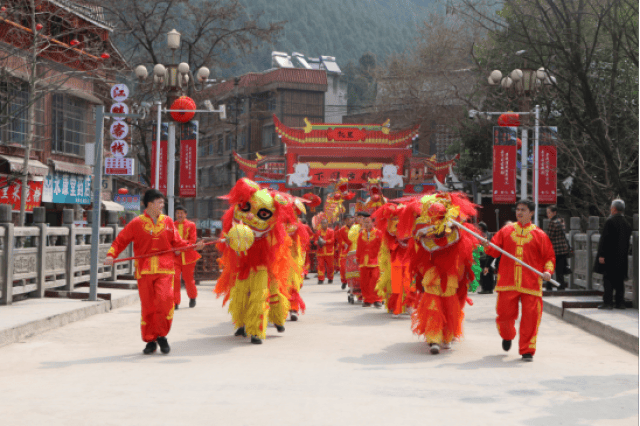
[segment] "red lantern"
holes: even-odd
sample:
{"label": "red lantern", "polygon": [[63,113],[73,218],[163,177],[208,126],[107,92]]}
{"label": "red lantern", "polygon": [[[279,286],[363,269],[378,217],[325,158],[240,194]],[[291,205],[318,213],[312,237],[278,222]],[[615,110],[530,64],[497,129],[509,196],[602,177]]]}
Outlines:
{"label": "red lantern", "polygon": [[522,140],[519,138],[517,138],[516,141],[517,148],[518,150],[522,148]]}
{"label": "red lantern", "polygon": [[4,6],[0,8],[1,13],[2,12],[5,12],[6,10],[6,6],[5,8]]}
{"label": "red lantern", "polygon": [[79,42],[79,41],[75,39],[73,40],[71,40],[70,43],[71,46],[75,46],[80,43]]}
{"label": "red lantern", "polygon": [[507,114],[503,114],[499,116],[498,121],[499,126],[506,127],[515,127],[520,126],[520,119],[519,114],[511,113]]}
{"label": "red lantern", "polygon": [[185,123],[191,120],[195,115],[196,104],[192,99],[186,96],[181,96],[173,102],[171,106],[171,110],[190,110],[186,112],[171,112],[171,116],[176,122]]}
{"label": "red lantern", "polygon": [[38,23],[36,26],[36,30],[39,31],[43,28],[43,25]]}
{"label": "red lantern", "polygon": [[119,194],[124,195],[128,194],[128,189],[126,188],[119,188],[118,191]]}
{"label": "red lantern", "polygon": [[101,58],[104,59],[109,59],[110,57],[110,55],[109,54],[105,52],[106,53],[101,54]]}

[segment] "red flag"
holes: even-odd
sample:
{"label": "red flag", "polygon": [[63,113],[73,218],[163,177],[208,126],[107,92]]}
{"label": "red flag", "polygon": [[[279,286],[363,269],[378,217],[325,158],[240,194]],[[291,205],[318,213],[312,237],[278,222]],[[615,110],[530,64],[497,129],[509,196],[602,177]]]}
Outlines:
{"label": "red flag", "polygon": [[[166,197],[167,193],[167,151],[168,149],[167,144],[167,140],[160,140],[160,160],[159,175],[160,187],[158,188]],[[156,154],[156,148],[158,144],[156,140],[154,140],[152,145],[151,168],[151,184],[152,188],[156,188],[155,176]]]}
{"label": "red flag", "polygon": [[197,141],[194,139],[189,139],[185,140],[181,140],[180,151],[180,173],[179,196],[184,198],[191,197],[196,197],[196,181],[197,159]]}
{"label": "red flag", "polygon": [[517,151],[516,142],[517,128],[511,127],[494,127],[493,167],[493,204],[506,203],[516,203],[516,182],[517,160]]}

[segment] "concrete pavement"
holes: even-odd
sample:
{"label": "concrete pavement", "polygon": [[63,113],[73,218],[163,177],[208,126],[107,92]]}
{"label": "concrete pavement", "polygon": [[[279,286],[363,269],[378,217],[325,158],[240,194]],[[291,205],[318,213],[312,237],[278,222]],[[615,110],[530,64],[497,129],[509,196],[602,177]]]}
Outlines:
{"label": "concrete pavement", "polygon": [[0,390],[3,425],[136,425],[150,423],[162,425],[203,424],[248,425],[266,424],[291,425],[384,425],[420,422],[474,425],[638,425],[638,357],[551,315],[543,315],[534,363],[522,363],[516,349],[503,353],[495,326],[495,295],[473,295],[475,305],[467,308],[466,338],[438,356],[428,355],[427,345],[411,334],[408,319],[393,319],[381,310],[349,305],[338,284],[319,286],[309,279],[302,291],[309,311],[297,322],[287,322],[283,335],[270,326],[263,346],[251,345],[247,339],[234,337],[229,315],[206,286],[199,286],[198,306],[194,309],[183,307],[175,313],[173,330],[169,336],[172,354],[143,356],[139,330],[140,310],[137,303],[110,311],[109,315],[96,315],[0,348]]}

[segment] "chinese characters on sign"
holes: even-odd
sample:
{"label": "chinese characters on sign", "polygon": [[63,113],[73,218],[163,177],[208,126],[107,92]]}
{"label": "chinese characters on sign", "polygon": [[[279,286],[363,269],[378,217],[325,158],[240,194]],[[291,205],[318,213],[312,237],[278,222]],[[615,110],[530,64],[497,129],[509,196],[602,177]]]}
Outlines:
{"label": "chinese characters on sign", "polygon": [[111,144],[110,148],[111,152],[114,157],[121,158],[125,157],[128,152],[128,145],[126,141],[122,140],[116,140],[111,143]]}
{"label": "chinese characters on sign", "polygon": [[[110,112],[116,114],[128,114],[129,112],[128,106],[126,104],[118,102],[119,103],[113,103],[111,107]],[[126,119],[123,117],[112,117],[115,118],[113,119],[118,121]]]}
{"label": "chinese characters on sign", "polygon": [[105,161],[105,175],[133,175],[133,158],[106,158]]}
{"label": "chinese characters on sign", "polygon": [[45,177],[43,188],[42,199],[43,202],[48,202],[74,204],[91,204],[91,175],[78,175],[63,173],[54,173]]}
{"label": "chinese characters on sign", "polygon": [[[539,188],[538,201],[543,204],[555,204],[557,201],[557,127],[540,127],[540,135],[538,155],[538,184]],[[534,183],[534,192],[535,190],[535,181]]]}
{"label": "chinese characters on sign", "polygon": [[495,126],[493,132],[493,140],[494,144],[493,151],[493,203],[516,203],[516,190],[517,148],[516,144],[517,134],[517,127],[499,127]]}
{"label": "chinese characters on sign", "polygon": [[188,122],[180,126],[181,133],[180,152],[180,172],[179,197],[196,197],[196,181],[197,159],[197,140],[198,122]]}
{"label": "chinese characters on sign", "polygon": [[123,139],[128,136],[129,130],[128,125],[123,121],[115,121],[111,124],[110,129],[110,133],[113,139]]}
{"label": "chinese characters on sign", "polygon": [[111,87],[111,91],[110,93],[113,100],[117,102],[123,102],[127,99],[129,95],[129,91],[128,87],[124,84],[116,84]]}
{"label": "chinese characters on sign", "polygon": [[131,211],[140,213],[140,195],[114,195],[114,202],[122,205],[126,211]]}
{"label": "chinese characters on sign", "polygon": [[[0,204],[8,204],[12,205],[12,210],[20,210],[21,199],[22,181],[20,180],[15,180],[8,185],[6,177],[0,177]],[[28,181],[29,188],[27,192],[26,211],[32,212],[34,207],[40,207],[42,200],[42,196],[43,182]]]}

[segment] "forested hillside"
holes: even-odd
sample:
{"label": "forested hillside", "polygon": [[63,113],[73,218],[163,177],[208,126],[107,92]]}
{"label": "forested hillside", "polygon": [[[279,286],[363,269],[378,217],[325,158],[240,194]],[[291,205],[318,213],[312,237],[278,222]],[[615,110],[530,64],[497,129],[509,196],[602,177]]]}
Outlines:
{"label": "forested hillside", "polygon": [[444,0],[246,0],[242,0],[249,15],[263,14],[259,21],[264,23],[272,21],[287,21],[284,30],[278,40],[273,44],[264,46],[249,56],[243,58],[233,67],[226,70],[219,70],[219,75],[235,75],[250,71],[261,71],[271,67],[271,51],[298,52],[314,57],[322,55],[335,56],[339,66],[344,67],[349,62],[356,63],[363,53],[370,52],[375,54],[379,64],[390,53],[404,50],[416,37],[416,25],[426,18],[429,12],[444,12]]}

